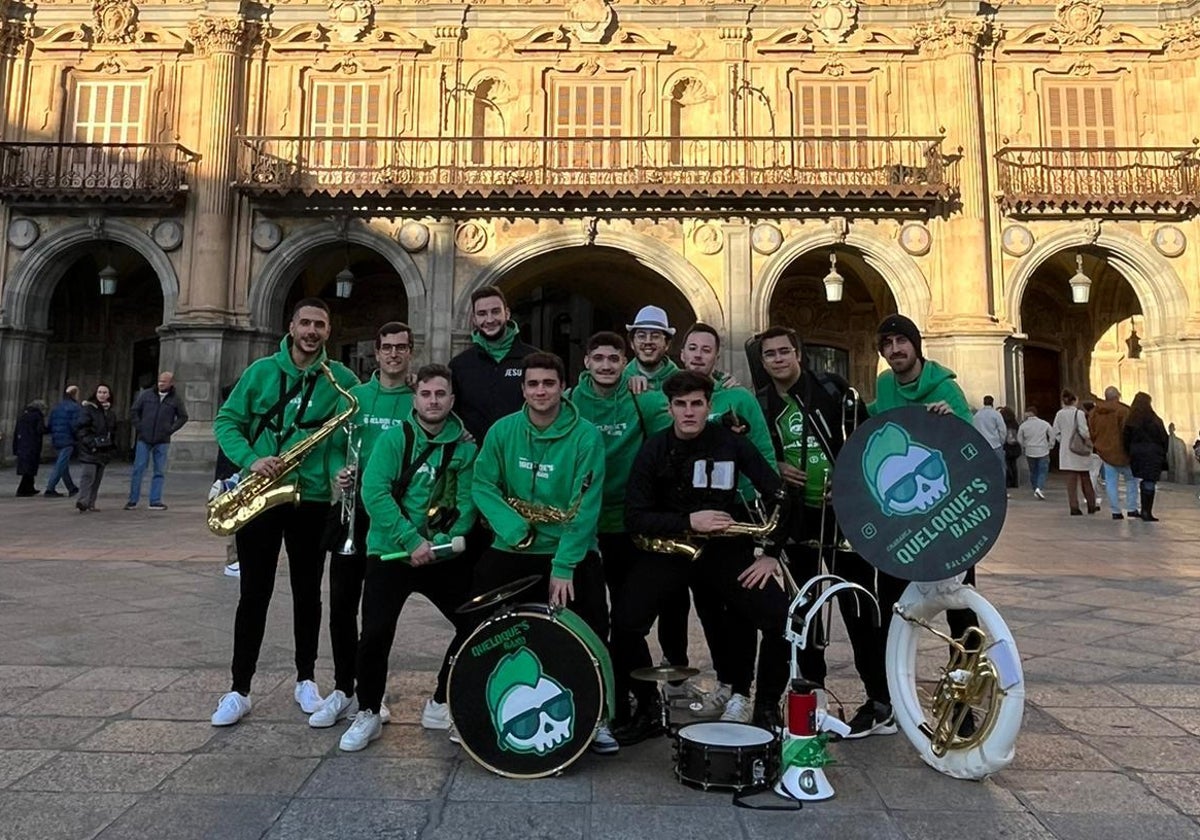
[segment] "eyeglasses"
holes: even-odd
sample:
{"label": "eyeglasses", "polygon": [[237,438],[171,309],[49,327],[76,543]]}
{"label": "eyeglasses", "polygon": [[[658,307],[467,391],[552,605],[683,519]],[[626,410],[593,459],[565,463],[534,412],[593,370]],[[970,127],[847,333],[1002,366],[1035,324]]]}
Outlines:
{"label": "eyeglasses", "polygon": [[946,464],[940,452],[935,451],[928,456],[913,472],[907,475],[886,491],[883,499],[887,502],[906,504],[912,501],[918,493],[918,476],[930,481],[946,474]]}
{"label": "eyeglasses", "polygon": [[410,345],[406,344],[396,344],[384,343],[379,345],[378,350],[380,353],[385,355],[392,354],[399,354],[410,351]]}
{"label": "eyeglasses", "polygon": [[660,340],[665,341],[667,337],[664,333],[656,330],[638,330],[633,333],[634,340],[638,342],[648,342]]}
{"label": "eyeglasses", "polygon": [[540,707],[526,710],[503,725],[503,734],[509,734],[521,740],[527,740],[536,735],[540,727],[540,716],[543,712],[549,717],[557,721],[567,720],[573,713],[573,701],[571,692],[565,691],[545,701]]}

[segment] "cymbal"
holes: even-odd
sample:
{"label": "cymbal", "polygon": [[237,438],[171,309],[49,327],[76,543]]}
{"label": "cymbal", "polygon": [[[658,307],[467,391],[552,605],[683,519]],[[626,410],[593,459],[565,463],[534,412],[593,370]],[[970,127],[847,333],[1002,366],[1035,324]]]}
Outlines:
{"label": "cymbal", "polygon": [[665,682],[685,680],[700,674],[699,669],[690,667],[682,667],[667,665],[658,666],[635,669],[630,675],[634,680],[653,682]]}
{"label": "cymbal", "polygon": [[459,614],[473,612],[502,604],[512,599],[517,595],[538,583],[543,577],[539,575],[531,575],[477,595],[456,608],[455,612]]}

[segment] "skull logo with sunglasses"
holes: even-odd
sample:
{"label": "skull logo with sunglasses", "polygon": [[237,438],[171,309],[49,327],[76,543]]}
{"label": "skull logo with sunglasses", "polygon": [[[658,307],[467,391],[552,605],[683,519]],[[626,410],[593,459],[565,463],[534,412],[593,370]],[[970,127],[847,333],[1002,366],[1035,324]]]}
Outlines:
{"label": "skull logo with sunglasses", "polygon": [[883,513],[888,516],[921,514],[927,512],[950,493],[950,482],[945,460],[941,452],[914,442],[903,428],[893,423],[888,423],[873,433],[867,444],[863,459],[864,476]]}
{"label": "skull logo with sunglasses", "polygon": [[507,751],[544,755],[570,741],[574,730],[574,705],[572,693],[555,680],[545,675],[539,658],[526,647],[501,658],[489,677],[486,689],[488,704],[500,748]]}

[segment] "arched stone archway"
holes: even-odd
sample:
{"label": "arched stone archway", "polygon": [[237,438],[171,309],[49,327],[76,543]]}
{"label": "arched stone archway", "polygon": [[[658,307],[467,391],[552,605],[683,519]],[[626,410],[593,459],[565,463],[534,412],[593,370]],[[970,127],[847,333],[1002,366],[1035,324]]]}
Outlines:
{"label": "arched stone archway", "polygon": [[867,265],[881,276],[895,299],[900,312],[910,318],[923,330],[931,305],[931,295],[928,281],[916,262],[894,243],[871,235],[851,230],[844,238],[832,228],[827,227],[790,240],[783,245],[761,270],[753,285],[751,311],[756,329],[765,328],[769,321],[771,301],[777,286],[789,267],[796,259],[813,250],[836,247],[857,251]]}
{"label": "arched stone archway", "polygon": [[1008,278],[1005,298],[1008,318],[1018,333],[1024,332],[1021,320],[1021,301],[1036,270],[1055,254],[1069,249],[1097,248],[1104,250],[1109,261],[1132,286],[1142,308],[1147,334],[1165,339],[1173,338],[1184,332],[1187,313],[1187,293],[1171,266],[1141,239],[1117,228],[1102,226],[1098,233],[1086,224],[1081,223],[1041,239],[1015,267]]}
{"label": "arched stone archway", "polygon": [[686,297],[699,319],[720,329],[726,329],[724,312],[715,292],[702,273],[684,257],[662,242],[636,233],[608,231],[601,229],[591,241],[585,233],[574,231],[555,231],[534,236],[500,253],[462,289],[456,294],[453,310],[456,327],[469,332],[471,327],[470,294],[485,285],[494,285],[510,272],[529,260],[560,250],[590,245],[615,249],[632,255],[639,263],[662,277]]}
{"label": "arched stone archway", "polygon": [[50,304],[56,287],[75,256],[88,248],[107,241],[127,245],[145,259],[158,279],[163,299],[162,324],[170,323],[173,319],[179,292],[179,282],[175,270],[168,257],[149,235],[129,223],[118,220],[107,220],[98,229],[85,222],[75,223],[46,235],[27,251],[14,268],[5,286],[4,307],[7,324],[17,329],[44,330],[48,327]]}
{"label": "arched stone archway", "polygon": [[409,318],[415,327],[424,323],[427,292],[424,278],[410,255],[394,240],[364,224],[349,224],[344,230],[330,221],[305,227],[293,232],[268,256],[250,288],[248,306],[252,325],[262,331],[275,332],[283,321],[285,304],[292,284],[305,265],[305,261],[316,251],[346,242],[366,248],[381,255],[395,271],[403,284],[410,312]]}

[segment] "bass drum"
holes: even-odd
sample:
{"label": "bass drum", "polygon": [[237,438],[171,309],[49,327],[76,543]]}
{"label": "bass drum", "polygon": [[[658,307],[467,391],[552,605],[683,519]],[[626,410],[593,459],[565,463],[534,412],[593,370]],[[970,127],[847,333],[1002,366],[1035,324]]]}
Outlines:
{"label": "bass drum", "polygon": [[527,603],[509,607],[481,624],[464,643],[452,661],[446,696],[452,719],[465,751],[480,765],[503,777],[533,779],[562,772],[588,748],[598,726],[610,716],[613,702],[613,677],[611,661],[602,641],[578,615],[566,609],[553,609],[547,605]]}
{"label": "bass drum", "polygon": [[[932,583],[910,583],[897,603],[888,634],[886,661],[888,682],[896,721],[928,765],[949,776],[964,779],[981,779],[1002,769],[1011,762],[1023,715],[1025,687],[1019,655],[1009,628],[994,607],[973,588],[952,580]],[[948,609],[973,609],[985,638],[975,667],[958,667],[969,663],[950,661],[928,701],[922,702],[918,692],[918,651],[920,640],[936,638],[918,622],[930,622]],[[979,719],[977,732],[970,738],[958,737],[954,698],[959,691],[966,691],[972,699],[966,700]],[[939,640],[936,656],[945,656],[945,644]]]}

